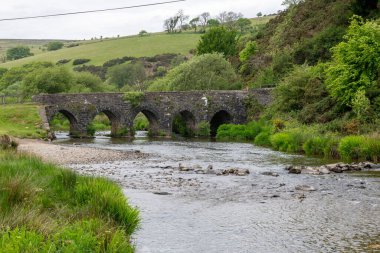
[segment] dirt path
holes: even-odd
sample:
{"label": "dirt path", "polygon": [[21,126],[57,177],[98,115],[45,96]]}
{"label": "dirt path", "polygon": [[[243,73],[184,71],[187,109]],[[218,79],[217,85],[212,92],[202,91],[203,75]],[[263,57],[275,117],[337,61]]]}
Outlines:
{"label": "dirt path", "polygon": [[18,151],[24,152],[35,155],[42,158],[44,161],[51,162],[62,165],[75,164],[93,164],[106,162],[111,161],[134,160],[142,159],[148,156],[147,154],[141,153],[137,151],[119,151],[103,149],[84,147],[71,145],[59,145],[37,140],[21,139],[17,141],[19,144]]}

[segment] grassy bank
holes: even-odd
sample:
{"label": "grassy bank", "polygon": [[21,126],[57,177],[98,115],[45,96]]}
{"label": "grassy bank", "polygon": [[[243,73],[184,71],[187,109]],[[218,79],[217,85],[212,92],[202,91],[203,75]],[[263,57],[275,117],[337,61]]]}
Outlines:
{"label": "grassy bank", "polygon": [[42,163],[39,159],[10,151],[0,151],[0,252],[133,252],[134,248],[130,243],[130,236],[135,230],[139,223],[139,214],[137,210],[129,206],[120,188],[115,184],[105,179],[80,176],[71,171],[62,169],[51,164]]}
{"label": "grassy bank", "polygon": [[12,105],[0,105],[0,135],[7,134],[15,137],[22,138],[41,138],[45,137],[46,133],[41,127],[41,120],[39,114],[37,105],[29,104],[16,104]]}
{"label": "grassy bank", "polygon": [[313,125],[309,126],[291,122],[285,122],[281,120],[261,121],[253,121],[245,125],[239,125],[227,124],[220,126],[217,132],[217,139],[222,140],[231,140],[240,141],[242,140],[251,141],[256,145],[269,147],[282,152],[304,154],[310,156],[316,156],[335,159],[341,159],[345,161],[367,161],[380,162],[380,135],[374,133],[370,135],[349,135],[345,136],[336,132],[324,131],[323,125]]}

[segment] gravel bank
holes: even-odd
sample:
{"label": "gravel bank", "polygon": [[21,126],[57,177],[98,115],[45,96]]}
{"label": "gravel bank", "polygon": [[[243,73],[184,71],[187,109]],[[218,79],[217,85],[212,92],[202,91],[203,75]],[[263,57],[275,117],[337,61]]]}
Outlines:
{"label": "gravel bank", "polygon": [[135,160],[146,158],[149,155],[135,151],[120,151],[103,149],[84,147],[71,145],[59,145],[45,142],[37,140],[29,140],[21,139],[23,140],[18,140],[19,144],[18,151],[24,152],[35,155],[48,162],[51,162],[62,165],[79,164],[94,164],[108,162],[112,161]]}

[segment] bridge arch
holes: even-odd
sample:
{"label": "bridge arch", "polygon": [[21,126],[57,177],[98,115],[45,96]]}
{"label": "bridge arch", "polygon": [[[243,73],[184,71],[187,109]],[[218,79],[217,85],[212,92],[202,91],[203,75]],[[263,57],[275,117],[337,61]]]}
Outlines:
{"label": "bridge arch", "polygon": [[111,129],[111,136],[119,136],[124,134],[120,132],[122,131],[120,129],[121,122],[121,118],[120,114],[115,111],[111,109],[101,109],[103,108],[99,109],[94,113],[91,116],[89,124],[90,124],[94,121],[96,117],[102,114],[103,114],[108,118]]}
{"label": "bridge arch", "polygon": [[54,118],[58,116],[59,115],[63,115],[69,122],[69,135],[72,136],[77,136],[80,132],[77,117],[67,109],[58,109],[53,111],[48,119],[48,122],[51,129],[52,127],[52,126]]}
{"label": "bridge arch", "polygon": [[137,110],[136,110],[134,114],[133,115],[130,128],[132,129],[129,131],[133,132],[133,123],[138,114],[141,113],[146,117],[149,123],[149,127],[148,129],[150,134],[155,136],[158,135],[159,135],[160,129],[160,127],[158,113],[153,110],[146,108],[141,108]]}
{"label": "bridge arch", "polygon": [[216,136],[218,127],[223,124],[227,124],[232,122],[233,118],[231,114],[226,110],[218,110],[212,117],[210,123],[210,133],[211,137],[215,137]]}
{"label": "bridge arch", "polygon": [[195,134],[196,126],[196,119],[193,113],[188,110],[182,110],[174,114],[172,121],[172,132],[177,133],[175,134],[180,134],[187,137],[193,136]]}

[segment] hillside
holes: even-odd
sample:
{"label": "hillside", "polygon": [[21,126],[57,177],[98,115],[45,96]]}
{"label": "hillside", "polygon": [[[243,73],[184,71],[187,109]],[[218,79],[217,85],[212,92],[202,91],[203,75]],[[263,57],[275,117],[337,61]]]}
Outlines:
{"label": "hillside", "polygon": [[75,59],[82,58],[91,59],[90,65],[100,65],[111,59],[127,56],[139,57],[146,56],[152,56],[165,53],[178,53],[187,54],[189,50],[195,48],[201,34],[185,33],[181,34],[154,34],[147,36],[133,36],[120,38],[92,41],[82,43],[78,46],[59,50],[41,53],[34,56],[21,59],[0,64],[0,67],[5,67],[7,68],[21,65],[27,63],[37,61],[45,61],[56,62],[62,59]]}
{"label": "hillside", "polygon": [[6,51],[10,48],[16,46],[26,46],[30,48],[31,48],[31,52],[36,55],[44,52],[42,49],[43,46],[52,41],[60,41],[64,43],[72,42],[73,41],[61,40],[43,40],[35,39],[37,40],[29,39],[0,39],[0,61],[2,61],[6,54]]}

